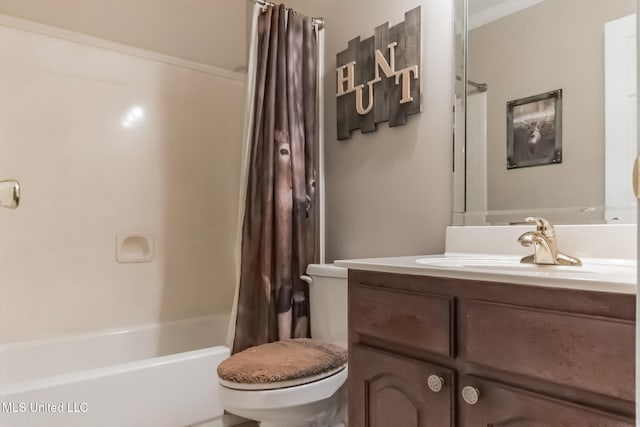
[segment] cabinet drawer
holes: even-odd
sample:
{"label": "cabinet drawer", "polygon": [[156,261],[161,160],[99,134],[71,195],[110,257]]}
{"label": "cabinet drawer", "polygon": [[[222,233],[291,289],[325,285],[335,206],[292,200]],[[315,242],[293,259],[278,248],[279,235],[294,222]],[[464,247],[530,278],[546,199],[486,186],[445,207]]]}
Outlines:
{"label": "cabinet drawer", "polygon": [[360,285],[351,285],[349,289],[349,314],[351,330],[357,333],[418,350],[449,356],[453,356],[452,318],[452,298],[402,291],[392,291]]}
{"label": "cabinet drawer", "polygon": [[473,387],[477,392],[477,403],[470,405],[461,396],[460,403],[461,425],[468,427],[484,427],[489,426],[512,427],[557,426],[630,427],[634,426],[634,419],[598,410],[588,407],[492,382],[481,378],[470,376],[463,376],[461,380],[460,389],[464,391],[464,387]]}
{"label": "cabinet drawer", "polygon": [[462,350],[468,361],[520,374],[615,397],[630,401],[634,401],[635,323],[598,317],[475,301],[468,301],[464,310],[464,333],[466,337],[466,346]]}

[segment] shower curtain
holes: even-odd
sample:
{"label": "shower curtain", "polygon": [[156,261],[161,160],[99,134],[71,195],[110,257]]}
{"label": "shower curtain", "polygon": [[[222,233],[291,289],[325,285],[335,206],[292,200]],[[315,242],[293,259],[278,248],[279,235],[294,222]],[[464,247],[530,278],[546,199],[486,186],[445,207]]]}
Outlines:
{"label": "shower curtain", "polygon": [[257,57],[249,63],[256,68],[255,81],[249,82],[249,88],[253,87],[252,116],[249,121],[251,135],[248,156],[248,173],[242,230],[233,351],[237,352],[252,346],[283,339],[309,337],[310,331],[308,284],[301,279],[308,264],[317,261],[318,233],[316,197],[318,148],[317,67],[318,54],[316,35],[311,18],[300,15],[281,6],[265,7],[258,17],[256,40]]}

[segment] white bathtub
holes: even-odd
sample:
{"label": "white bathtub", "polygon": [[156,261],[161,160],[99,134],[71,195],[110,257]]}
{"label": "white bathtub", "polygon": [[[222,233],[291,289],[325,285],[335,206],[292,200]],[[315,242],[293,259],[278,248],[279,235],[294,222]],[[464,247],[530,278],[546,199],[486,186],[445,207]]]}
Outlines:
{"label": "white bathtub", "polygon": [[217,399],[217,365],[229,355],[229,349],[221,345],[227,324],[228,316],[200,318],[161,324],[145,325],[129,329],[4,345],[0,345],[0,427],[183,427],[208,420],[214,425],[224,412]]}

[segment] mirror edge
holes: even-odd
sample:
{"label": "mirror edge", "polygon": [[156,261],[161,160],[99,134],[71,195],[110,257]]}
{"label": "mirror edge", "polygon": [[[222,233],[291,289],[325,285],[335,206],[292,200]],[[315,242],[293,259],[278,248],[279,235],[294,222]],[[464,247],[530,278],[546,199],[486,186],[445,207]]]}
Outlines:
{"label": "mirror edge", "polygon": [[452,226],[463,226],[465,222],[465,173],[466,115],[466,80],[467,20],[467,0],[454,0],[453,27],[453,65],[452,69],[453,92],[452,103],[453,119],[452,131],[453,151],[452,178],[453,190],[452,213]]}

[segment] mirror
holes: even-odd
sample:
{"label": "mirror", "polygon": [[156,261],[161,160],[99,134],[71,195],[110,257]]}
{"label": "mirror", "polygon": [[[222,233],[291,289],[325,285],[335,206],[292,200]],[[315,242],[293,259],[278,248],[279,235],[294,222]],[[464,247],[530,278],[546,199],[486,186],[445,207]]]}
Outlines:
{"label": "mirror", "polygon": [[520,221],[527,216],[542,216],[558,224],[611,223],[630,223],[636,221],[636,203],[631,184],[633,162],[636,156],[636,81],[635,0],[613,0],[590,2],[587,8],[582,0],[455,0],[455,62],[456,82],[454,155],[454,225],[494,225]]}

